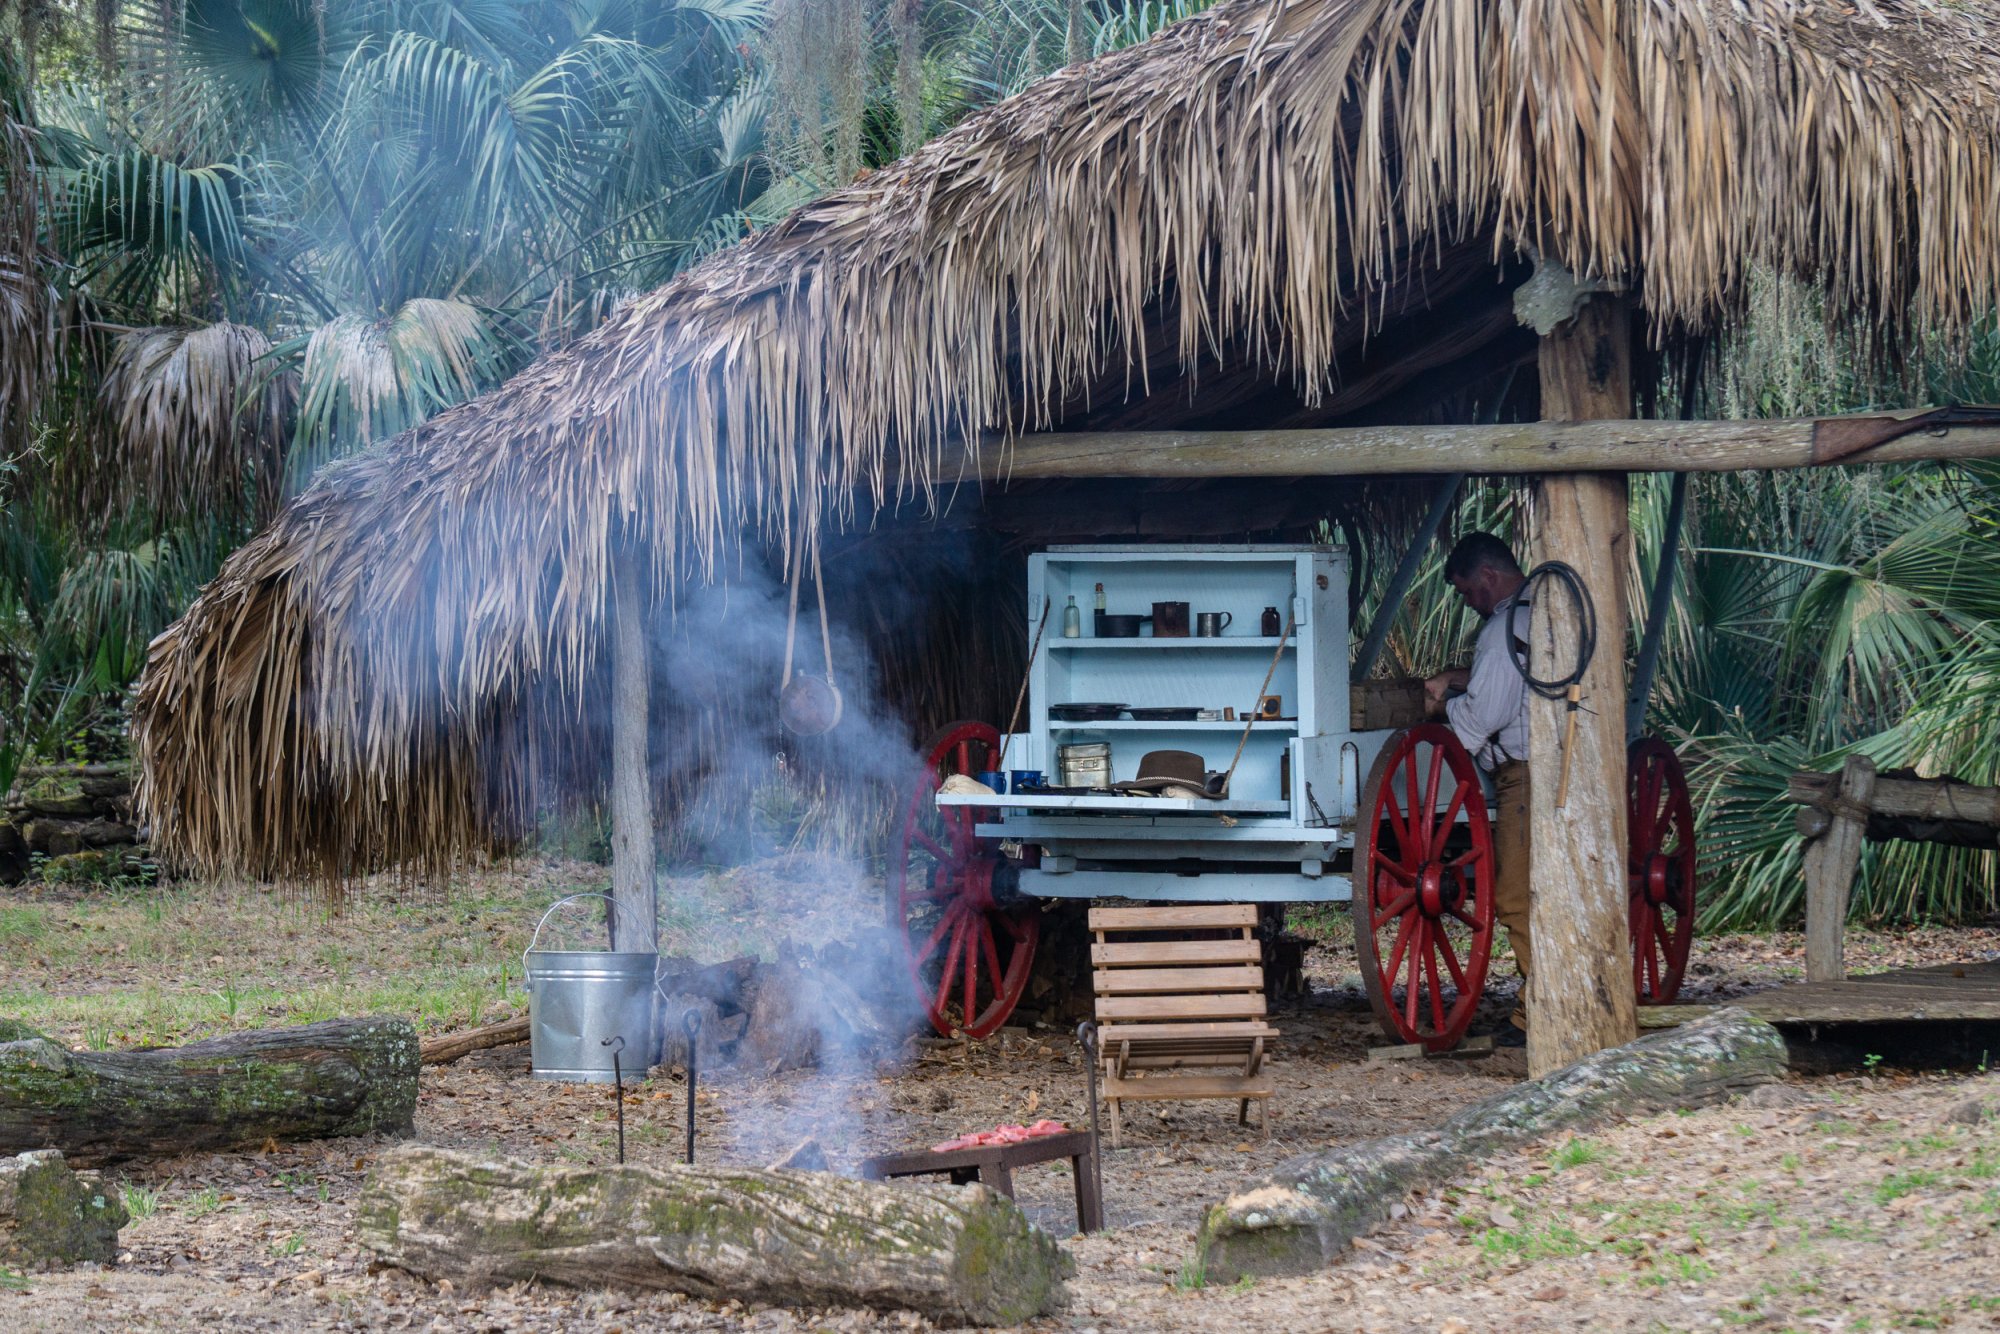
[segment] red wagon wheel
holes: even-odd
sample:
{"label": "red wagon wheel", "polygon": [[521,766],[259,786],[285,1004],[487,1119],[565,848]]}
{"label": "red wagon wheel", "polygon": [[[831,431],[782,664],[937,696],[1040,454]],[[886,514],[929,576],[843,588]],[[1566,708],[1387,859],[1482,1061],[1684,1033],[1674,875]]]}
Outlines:
{"label": "red wagon wheel", "polygon": [[1697,874],[1694,817],[1684,771],[1674,750],[1657,736],[1636,739],[1628,749],[1629,928],[1632,941],[1635,991],[1641,1005],[1669,1004],[1675,999],[1685,972],[1694,927]]}
{"label": "red wagon wheel", "polygon": [[1361,975],[1376,1017],[1390,1037],[1440,1052],[1461,1042],[1477,1008],[1488,969],[1494,926],[1492,837],[1485,798],[1470,755],[1447,726],[1424,723],[1395,734],[1379,754],[1364,787],[1358,813],[1353,878],[1353,911]]}
{"label": "red wagon wheel", "polygon": [[891,887],[912,978],[936,1032],[946,1037],[960,1031],[983,1040],[1008,1019],[1027,986],[1039,933],[1039,915],[1032,904],[996,903],[994,879],[1005,863],[997,851],[974,834],[979,813],[963,808],[941,810],[933,799],[945,779],[955,774],[974,775],[993,766],[1001,748],[997,729],[985,723],[964,721],[947,726],[926,748],[925,766],[916,778],[889,869]]}

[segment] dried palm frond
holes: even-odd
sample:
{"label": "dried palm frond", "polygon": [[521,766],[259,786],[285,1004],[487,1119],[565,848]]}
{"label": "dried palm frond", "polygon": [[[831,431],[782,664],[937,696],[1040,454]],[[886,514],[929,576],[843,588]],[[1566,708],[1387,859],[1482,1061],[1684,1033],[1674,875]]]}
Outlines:
{"label": "dried palm frond", "polygon": [[1146,364],[1161,337],[1189,369],[1216,347],[1241,347],[1314,404],[1387,283],[1454,242],[1475,238],[1504,260],[1531,248],[1577,272],[1630,283],[1658,323],[1702,328],[1741,300],[1746,274],[1763,269],[1824,281],[1835,312],[1855,311],[1893,339],[1910,327],[1955,332],[2000,295],[2000,30],[1986,8],[1927,0],[1879,0],[1847,10],[1775,0],[1235,0],[1171,26],[1146,44],[1059,72],[887,167],[690,270],[477,402],[446,411],[387,448],[330,472],[239,554],[189,614],[155,642],[138,707],[143,796],[166,852],[203,867],[334,872],[473,849],[532,813],[534,775],[576,749],[604,650],[607,573],[616,543],[645,548],[663,604],[681,581],[711,577],[746,539],[779,545],[933,497],[987,436],[1043,427],[1108,371]]}
{"label": "dried palm frond", "polygon": [[98,395],[120,466],[105,466],[99,459],[84,474],[117,486],[120,495],[89,497],[88,507],[100,513],[123,512],[139,499],[162,521],[202,512],[235,511],[251,482],[266,514],[274,506],[281,478],[281,453],[296,381],[270,362],[271,344],[260,331],[245,325],[220,323],[201,328],[156,327],[132,331],[117,339]]}

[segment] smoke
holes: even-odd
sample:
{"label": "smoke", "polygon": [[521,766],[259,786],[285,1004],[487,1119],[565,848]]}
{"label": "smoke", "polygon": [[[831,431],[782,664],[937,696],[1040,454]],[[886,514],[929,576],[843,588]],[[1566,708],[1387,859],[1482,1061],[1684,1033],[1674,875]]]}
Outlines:
{"label": "smoke", "polygon": [[[827,555],[829,652],[821,636],[818,594],[807,571],[794,628],[788,614],[789,588],[772,566],[748,561],[725,582],[685,590],[656,650],[662,728],[656,748],[671,842],[708,866],[760,868],[753,881],[759,920],[802,927],[771,940],[744,1031],[719,1074],[755,1096],[755,1124],[743,1151],[769,1162],[810,1136],[842,1167],[870,1121],[893,1113],[874,1082],[928,1023],[908,971],[899,925],[891,925],[875,853],[898,821],[924,763],[907,716],[887,699],[873,649],[924,634],[927,610],[911,592],[907,550],[894,543],[862,543]],[[821,738],[793,737],[779,722],[779,691],[789,634],[795,673],[832,677],[843,701],[839,724]],[[923,575],[932,584],[968,568],[963,543],[927,544]],[[775,1087],[766,1076],[810,1070]],[[663,910],[675,913],[671,886],[663,887]],[[846,909],[829,931],[826,906]]]}

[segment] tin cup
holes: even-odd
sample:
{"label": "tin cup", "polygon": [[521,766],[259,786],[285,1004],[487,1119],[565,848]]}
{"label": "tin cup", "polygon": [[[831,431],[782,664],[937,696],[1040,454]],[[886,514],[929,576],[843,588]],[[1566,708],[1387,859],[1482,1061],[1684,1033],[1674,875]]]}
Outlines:
{"label": "tin cup", "polygon": [[1196,637],[1220,637],[1233,619],[1232,613],[1224,612],[1200,612],[1196,618]]}
{"label": "tin cup", "polygon": [[1026,787],[1036,787],[1044,785],[1044,775],[1042,771],[1028,770],[1009,770],[1009,791],[1018,794]]}
{"label": "tin cup", "polygon": [[1007,792],[1006,772],[997,771],[982,771],[977,775],[980,782],[991,789],[997,794],[1003,794]]}

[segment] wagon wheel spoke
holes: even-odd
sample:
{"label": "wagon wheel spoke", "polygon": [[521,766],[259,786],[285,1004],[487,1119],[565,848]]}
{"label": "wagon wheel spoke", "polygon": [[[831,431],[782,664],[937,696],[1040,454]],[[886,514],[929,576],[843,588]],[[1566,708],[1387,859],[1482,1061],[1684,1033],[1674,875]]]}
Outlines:
{"label": "wagon wheel spoke", "polygon": [[1432,841],[1430,855],[1434,858],[1442,858],[1445,846],[1460,810],[1464,808],[1468,793],[1468,785],[1461,783],[1456,788],[1441,822],[1438,826]]}
{"label": "wagon wheel spoke", "polygon": [[[953,983],[965,941],[965,932],[961,929],[953,931],[950,945],[947,950],[936,996],[935,1011],[942,1016],[949,1001]],[[962,1016],[968,1023],[971,1016]]]}
{"label": "wagon wheel spoke", "polygon": [[1429,769],[1426,781],[1423,807],[1427,820],[1435,818],[1441,776],[1445,758],[1445,753],[1441,747],[1432,746]]}
{"label": "wagon wheel spoke", "polygon": [[1425,949],[1422,958],[1428,983],[1429,999],[1434,1031],[1441,1032],[1447,1027],[1438,974],[1436,944],[1442,941],[1442,931],[1428,932],[1433,947]]}
{"label": "wagon wheel spoke", "polygon": [[983,913],[969,912],[965,932],[968,938],[962,961],[962,1014],[964,1026],[969,1030],[979,1015],[976,999],[981,949],[975,948],[975,944],[987,949],[991,948],[990,937],[987,933]]}
{"label": "wagon wheel spoke", "polygon": [[[1459,994],[1463,995],[1467,989],[1464,971],[1451,945],[1448,933],[1440,930],[1437,937],[1440,954]],[[1459,915],[1454,911],[1453,916]]]}
{"label": "wagon wheel spoke", "polygon": [[1416,914],[1405,914],[1401,918],[1383,975],[1388,982],[1393,983],[1399,972],[1401,962],[1409,943]]}
{"label": "wagon wheel spoke", "polygon": [[930,959],[945,936],[950,931],[956,910],[948,906],[942,914],[922,946],[915,954],[916,961],[920,964]]}
{"label": "wagon wheel spoke", "polygon": [[927,852],[940,863],[951,860],[944,848],[937,843],[926,830],[919,826],[912,830],[911,838],[913,843]]}
{"label": "wagon wheel spoke", "polygon": [[1408,887],[1389,904],[1383,907],[1373,921],[1373,926],[1378,929],[1385,925],[1393,918],[1401,916],[1413,906],[1416,900],[1416,890]]}
{"label": "wagon wheel spoke", "polygon": [[1423,951],[1426,932],[1426,922],[1419,916],[1415,921],[1415,943],[1409,958],[1409,976],[1405,987],[1404,1004],[1404,1016],[1410,1032],[1418,1032],[1417,1023],[1419,957]]}

